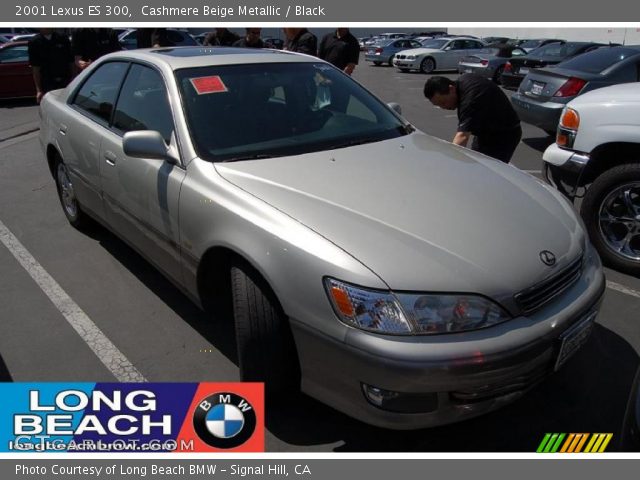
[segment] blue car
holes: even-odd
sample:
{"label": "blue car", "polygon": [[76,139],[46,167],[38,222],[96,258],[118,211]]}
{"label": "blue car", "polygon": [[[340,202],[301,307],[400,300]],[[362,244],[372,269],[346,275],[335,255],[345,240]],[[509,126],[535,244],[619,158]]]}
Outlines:
{"label": "blue car", "polygon": [[403,50],[419,48],[423,45],[419,42],[409,38],[399,38],[401,39],[384,40],[367,47],[365,55],[365,60],[371,62],[375,65],[378,66],[385,63],[393,67],[393,59],[395,54]]}

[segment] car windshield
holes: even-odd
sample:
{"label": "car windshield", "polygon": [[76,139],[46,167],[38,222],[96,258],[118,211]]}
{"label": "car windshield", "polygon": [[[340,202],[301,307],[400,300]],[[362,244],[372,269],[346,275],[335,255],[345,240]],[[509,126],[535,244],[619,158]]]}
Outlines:
{"label": "car windshield", "polygon": [[543,40],[528,40],[519,45],[521,48],[530,49],[534,49],[538,47],[542,44]]}
{"label": "car windshield", "polygon": [[619,48],[601,48],[575,57],[560,63],[558,67],[591,73],[600,73],[631,56],[640,54],[639,50],[621,47]]}
{"label": "car windshield", "polygon": [[582,48],[585,46],[581,43],[567,43],[563,44],[559,43],[551,43],[536,50],[535,55],[539,57],[548,57],[560,59],[572,56]]}
{"label": "car windshield", "polygon": [[335,68],[324,63],[262,63],[237,65],[211,66],[179,70],[175,73],[186,113],[189,129],[199,156],[209,161],[231,161],[300,154],[380,141],[405,135],[413,129],[402,122],[392,111],[353,80]]}
{"label": "car windshield", "polygon": [[430,39],[423,42],[422,41],[422,46],[425,48],[441,49],[448,41],[447,39]]}

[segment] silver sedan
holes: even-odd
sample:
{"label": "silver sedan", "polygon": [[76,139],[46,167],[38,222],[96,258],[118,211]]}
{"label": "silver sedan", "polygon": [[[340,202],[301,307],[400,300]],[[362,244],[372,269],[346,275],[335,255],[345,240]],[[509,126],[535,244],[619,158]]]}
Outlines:
{"label": "silver sedan", "polygon": [[41,143],[69,223],[81,229],[91,216],[119,235],[219,322],[234,321],[242,380],[264,381],[269,394],[296,388],[364,422],[390,428],[411,429],[453,422],[492,410],[513,400],[562,365],[586,342],[593,325],[605,285],[601,264],[571,206],[558,193],[518,169],[421,133],[355,81],[324,61],[291,52],[191,47],[118,52],[101,58],[63,90],[48,93],[41,104]]}

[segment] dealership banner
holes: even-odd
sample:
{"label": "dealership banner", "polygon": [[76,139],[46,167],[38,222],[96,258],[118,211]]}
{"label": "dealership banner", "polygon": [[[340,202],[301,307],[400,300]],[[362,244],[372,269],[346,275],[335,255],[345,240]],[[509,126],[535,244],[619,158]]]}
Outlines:
{"label": "dealership banner", "polygon": [[405,479],[458,479],[491,480],[516,478],[520,480],[559,479],[577,478],[584,480],[608,478],[636,478],[640,464],[639,460],[604,460],[598,461],[570,460],[566,461],[554,460],[539,461],[528,459],[501,461],[498,466],[490,460],[478,459],[339,459],[248,459],[244,458],[224,459],[180,459],[173,461],[150,459],[141,460],[105,459],[80,460],[50,459],[37,461],[31,460],[0,460],[0,479],[96,479],[101,480],[150,478],[234,480],[239,478],[277,480],[325,480],[358,479],[374,480]]}
{"label": "dealership banner", "polygon": [[103,453],[222,452],[264,452],[264,401],[263,384],[257,383],[1,383],[0,388],[0,452],[21,453]]}
{"label": "dealership banner", "polygon": [[396,0],[392,2],[376,2],[331,0],[309,1],[273,0],[219,0],[215,2],[204,2],[200,0],[166,0],[161,2],[145,0],[108,0],[104,1],[78,0],[19,0],[0,4],[0,22],[12,22],[26,26],[35,22],[108,22],[119,24],[134,22],[209,22],[213,24],[224,22],[241,22],[250,23],[273,22],[290,23],[327,22],[343,24],[357,22],[409,22],[414,23],[453,22],[622,22],[637,21],[640,17],[640,2],[630,2],[623,0],[590,3],[587,8],[577,2],[557,2],[550,0],[538,0],[524,9],[518,7],[519,3],[508,0],[485,0],[481,2],[470,0],[460,0],[453,6],[448,2],[416,2],[412,0]]}

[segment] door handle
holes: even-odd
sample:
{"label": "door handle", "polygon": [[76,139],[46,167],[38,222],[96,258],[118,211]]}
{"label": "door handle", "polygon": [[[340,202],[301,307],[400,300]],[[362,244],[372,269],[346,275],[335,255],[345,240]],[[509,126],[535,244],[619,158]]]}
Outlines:
{"label": "door handle", "polygon": [[59,132],[62,135],[66,135],[67,129],[69,127],[65,126],[67,125],[61,124],[60,123]]}
{"label": "door handle", "polygon": [[112,166],[115,166],[117,157],[116,156],[115,154],[110,151],[106,151],[104,154],[105,162]]}

